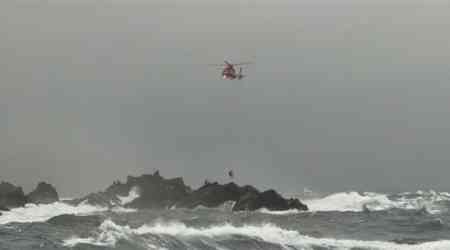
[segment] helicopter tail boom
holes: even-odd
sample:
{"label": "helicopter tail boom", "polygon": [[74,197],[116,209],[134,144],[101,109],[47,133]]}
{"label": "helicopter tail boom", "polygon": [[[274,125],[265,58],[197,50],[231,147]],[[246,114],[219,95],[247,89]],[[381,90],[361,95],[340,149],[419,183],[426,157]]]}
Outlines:
{"label": "helicopter tail boom", "polygon": [[238,80],[240,80],[245,77],[244,76],[242,73],[242,67],[239,67],[239,71],[237,75]]}

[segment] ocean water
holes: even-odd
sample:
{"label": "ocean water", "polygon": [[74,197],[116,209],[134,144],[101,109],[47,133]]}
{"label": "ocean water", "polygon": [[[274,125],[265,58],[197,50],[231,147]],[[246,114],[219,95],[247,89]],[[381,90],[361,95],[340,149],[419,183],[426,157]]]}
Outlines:
{"label": "ocean water", "polygon": [[[236,249],[243,250],[256,249],[325,250],[350,249],[354,250],[373,249],[407,249],[416,250],[450,249],[450,194],[445,192],[425,191],[419,191],[410,193],[390,194],[347,192],[331,194],[325,196],[301,198],[309,207],[311,211],[303,212],[294,210],[284,211],[269,211],[265,209],[252,212],[231,212],[232,204],[228,203],[216,208],[199,207],[193,210],[172,208],[158,211],[129,209],[119,206],[111,209],[93,206],[83,203],[77,206],[72,206],[62,202],[45,205],[29,205],[6,212],[0,217],[0,249],[20,250],[25,249],[155,249],[216,250]],[[136,192],[130,192],[129,197],[119,197],[123,205],[137,197]],[[74,215],[69,217],[60,217],[65,214]]]}

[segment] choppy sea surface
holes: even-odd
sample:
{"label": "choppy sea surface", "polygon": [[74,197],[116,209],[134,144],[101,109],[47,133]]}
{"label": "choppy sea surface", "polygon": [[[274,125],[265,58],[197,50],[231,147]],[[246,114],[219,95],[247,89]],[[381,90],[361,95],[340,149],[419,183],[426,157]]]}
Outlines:
{"label": "choppy sea surface", "polygon": [[[299,197],[311,208],[307,213],[294,210],[279,212],[270,211],[263,209],[252,212],[231,212],[232,204],[225,204],[219,208],[171,209],[158,211],[129,209],[122,207],[109,208],[93,206],[83,203],[75,207],[62,202],[45,205],[27,205],[23,208],[14,209],[0,216],[0,249],[22,250],[29,249],[153,249],[186,249],[219,250],[284,249],[297,250],[304,249],[325,250],[350,249],[354,250],[373,249],[406,249],[417,250],[450,249],[450,194],[445,192],[426,191],[392,194],[345,192],[323,196]],[[120,197],[124,204],[136,198],[136,194],[130,193],[129,197]],[[65,213],[73,216],[64,217]]]}

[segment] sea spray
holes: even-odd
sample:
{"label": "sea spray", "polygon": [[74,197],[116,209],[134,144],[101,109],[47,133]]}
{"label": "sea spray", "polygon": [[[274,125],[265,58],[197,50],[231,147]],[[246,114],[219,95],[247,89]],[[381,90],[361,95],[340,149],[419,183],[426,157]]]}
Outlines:
{"label": "sea spray", "polygon": [[38,205],[32,204],[27,204],[23,207],[15,208],[9,211],[3,213],[0,217],[0,224],[6,224],[12,222],[20,222],[24,223],[39,222],[45,221],[55,216],[65,214],[77,214],[79,215],[92,213],[97,212],[107,211],[109,208],[94,206],[84,203],[75,206],[62,202],[56,202],[49,204],[42,204]]}
{"label": "sea spray", "polygon": [[125,213],[136,212],[137,210],[118,206],[110,208],[90,205],[85,202],[83,202],[77,205],[72,205],[62,202],[56,202],[49,204],[27,204],[23,207],[15,208],[8,211],[2,212],[2,215],[0,217],[0,224],[6,224],[12,222],[28,223],[35,222],[42,222],[47,220],[53,217],[64,214],[85,215],[109,211],[119,213]]}
{"label": "sea spray", "polygon": [[220,225],[214,225],[206,227],[189,227],[180,222],[175,222],[157,223],[150,225],[144,225],[134,229],[129,227],[128,225],[122,226],[116,224],[110,220],[106,220],[101,225],[98,232],[95,237],[83,238],[72,237],[66,240],[64,244],[71,247],[81,243],[114,247],[118,240],[122,239],[126,240],[139,235],[143,236],[150,234],[169,237],[165,240],[170,241],[172,236],[179,240],[192,241],[196,239],[206,241],[220,241],[222,244],[228,240],[232,241],[233,237],[238,237],[241,241],[245,239],[250,242],[257,241],[272,243],[284,247],[290,246],[293,249],[337,249],[348,250],[352,249],[391,250],[439,250],[450,249],[450,241],[446,240],[429,242],[414,245],[400,244],[389,242],[352,240],[325,238],[318,238],[302,235],[298,231],[284,229],[272,224],[235,226],[227,223]]}
{"label": "sea spray", "polygon": [[325,197],[306,200],[303,201],[311,211],[338,211],[342,212],[349,211],[360,212],[365,210],[376,211],[391,209],[395,208],[411,210],[425,210],[430,213],[436,213],[448,211],[445,205],[443,207],[441,203],[450,202],[450,195],[445,192],[439,193],[431,190],[427,192],[422,191],[418,191],[415,193],[404,193],[392,195],[369,192],[360,193],[355,191],[343,192],[331,194]]}

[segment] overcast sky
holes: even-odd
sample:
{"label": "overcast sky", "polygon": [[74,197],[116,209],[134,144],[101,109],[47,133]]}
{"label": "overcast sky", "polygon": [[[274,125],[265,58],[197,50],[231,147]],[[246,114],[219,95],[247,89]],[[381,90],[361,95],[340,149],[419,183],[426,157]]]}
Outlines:
{"label": "overcast sky", "polygon": [[[12,182],[30,191],[41,179],[54,184],[62,196],[75,196],[104,188],[115,180],[160,169],[161,174],[168,177],[183,176],[189,185],[198,186],[205,178],[225,182],[227,169],[234,169],[237,183],[255,185],[259,188],[274,188],[285,193],[301,192],[304,187],[319,191],[412,191],[420,189],[450,190],[450,9],[448,1],[308,0],[100,0],[4,0],[0,5],[0,179]],[[241,81],[220,80],[220,70],[206,65],[222,62],[224,58],[233,61],[255,61],[244,71],[249,76]]]}

